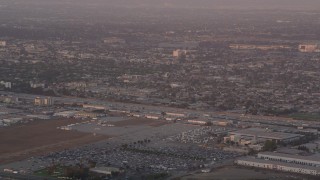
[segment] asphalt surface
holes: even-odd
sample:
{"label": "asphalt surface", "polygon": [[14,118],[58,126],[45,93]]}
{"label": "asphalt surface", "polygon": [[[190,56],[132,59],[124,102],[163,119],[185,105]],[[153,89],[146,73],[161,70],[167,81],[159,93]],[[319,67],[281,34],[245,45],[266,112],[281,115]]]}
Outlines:
{"label": "asphalt surface", "polygon": [[32,175],[27,174],[29,175],[18,174],[8,173],[0,172],[0,179],[4,179],[4,180],[8,179],[13,180],[57,180],[56,178],[44,177],[46,178]]}

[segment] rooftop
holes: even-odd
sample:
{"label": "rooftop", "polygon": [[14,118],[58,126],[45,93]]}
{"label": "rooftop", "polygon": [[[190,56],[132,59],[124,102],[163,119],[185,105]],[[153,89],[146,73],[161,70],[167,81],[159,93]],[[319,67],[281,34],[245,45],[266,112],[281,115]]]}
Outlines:
{"label": "rooftop", "polygon": [[230,134],[240,135],[249,136],[256,136],[262,138],[268,138],[281,140],[284,139],[288,139],[298,137],[302,135],[289,133],[276,132],[272,132],[265,129],[255,128],[248,128],[250,129],[245,129],[233,132],[230,132]]}
{"label": "rooftop", "polygon": [[100,173],[107,174],[111,174],[111,172],[119,172],[120,170],[119,168],[109,167],[94,167],[96,168],[91,168],[90,171]]}
{"label": "rooftop", "polygon": [[263,155],[279,157],[287,158],[291,158],[297,160],[306,160],[315,162],[319,164],[320,164],[320,156],[318,155],[305,156],[297,155],[286,154],[282,153],[274,152],[262,152],[257,155]]}
{"label": "rooftop", "polygon": [[251,162],[261,163],[275,165],[290,167],[294,168],[298,168],[311,170],[315,170],[319,172],[320,172],[320,167],[317,167],[304,165],[289,163],[282,162],[278,161],[270,161],[257,158],[251,157],[245,157],[237,159],[238,160],[239,160]]}

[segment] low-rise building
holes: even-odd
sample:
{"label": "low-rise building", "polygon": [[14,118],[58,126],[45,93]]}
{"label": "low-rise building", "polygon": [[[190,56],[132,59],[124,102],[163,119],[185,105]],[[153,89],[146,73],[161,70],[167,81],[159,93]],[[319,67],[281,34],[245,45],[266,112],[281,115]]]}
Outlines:
{"label": "low-rise building", "polygon": [[12,96],[0,96],[0,102],[9,103],[18,103],[19,101],[20,100],[16,97]]}
{"label": "low-rise building", "polygon": [[179,58],[185,56],[186,56],[187,52],[188,51],[184,50],[179,49],[174,51],[173,52],[173,57],[175,58]]}
{"label": "low-rise building", "polygon": [[38,97],[34,99],[34,105],[39,106],[50,106],[54,105],[54,99],[50,98],[52,97],[42,98]]}
{"label": "low-rise building", "polygon": [[0,81],[0,85],[4,86],[6,88],[11,89],[12,87],[12,83],[10,82]]}
{"label": "low-rise building", "polygon": [[87,104],[83,104],[83,108],[92,109],[101,110],[105,110],[108,108],[105,106],[101,105]]}
{"label": "low-rise building", "polygon": [[258,143],[263,142],[268,140],[272,140],[278,142],[289,142],[297,140],[303,136],[299,134],[287,133],[279,132],[275,132],[270,130],[258,128],[246,128],[248,129],[243,129],[238,131],[230,132],[229,133],[229,134],[231,141],[236,142],[240,141],[241,139],[250,140],[253,142]]}
{"label": "low-rise building", "polygon": [[245,158],[240,158],[235,161],[236,164],[246,166],[261,168],[289,172],[304,174],[320,176],[320,167],[309,166],[298,164],[289,163],[277,161],[269,161],[262,159],[251,157],[243,157]]}
{"label": "low-rise building", "polygon": [[312,43],[306,43],[308,44],[303,44],[299,45],[299,51],[302,52],[309,53],[316,52],[320,52],[320,46],[318,44]]}
{"label": "low-rise building", "polygon": [[316,155],[308,156],[294,155],[281,153],[273,152],[261,152],[260,154],[259,152],[257,157],[262,159],[276,161],[285,162],[289,163],[306,165],[311,166],[320,167],[320,157]]}
{"label": "low-rise building", "polygon": [[188,120],[187,122],[192,124],[203,125],[204,125],[208,122],[201,120]]}
{"label": "low-rise building", "polygon": [[0,47],[5,47],[6,45],[6,41],[0,41]]}
{"label": "low-rise building", "polygon": [[75,113],[74,117],[77,118],[97,118],[98,115],[99,114],[90,112],[83,111]]}
{"label": "low-rise building", "polygon": [[122,171],[118,168],[110,167],[94,167],[96,168],[91,168],[90,171],[93,172],[106,175],[111,175],[113,173],[119,173]]}
{"label": "low-rise building", "polygon": [[156,120],[160,119],[160,116],[155,114],[147,114],[144,116],[148,119],[152,119]]}
{"label": "low-rise building", "polygon": [[71,118],[69,117],[74,117],[75,115],[78,111],[62,111],[64,112],[60,112],[54,113],[53,117],[54,116],[61,117]]}

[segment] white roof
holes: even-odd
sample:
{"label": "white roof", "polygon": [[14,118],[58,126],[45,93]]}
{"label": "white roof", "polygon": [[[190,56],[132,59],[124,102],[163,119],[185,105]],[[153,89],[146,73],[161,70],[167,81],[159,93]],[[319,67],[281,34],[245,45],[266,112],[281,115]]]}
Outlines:
{"label": "white roof", "polygon": [[96,172],[100,173],[109,174],[112,172],[116,172],[120,171],[119,168],[109,167],[94,167],[96,168],[91,168],[90,171]]}
{"label": "white roof", "polygon": [[256,136],[262,138],[266,138],[277,139],[281,140],[284,139],[288,139],[298,137],[302,135],[289,133],[275,132],[268,132],[268,131],[264,129],[254,128],[247,128],[249,129],[245,129],[233,132],[230,132],[230,134],[240,135],[247,136]]}
{"label": "white roof", "polygon": [[258,153],[258,157],[259,155],[266,156],[271,156],[283,158],[288,158],[298,160],[303,160],[315,162],[315,163],[320,164],[320,157],[317,155],[306,156],[296,155],[287,154],[274,152],[260,152],[262,153]]}
{"label": "white roof", "polygon": [[289,163],[282,162],[278,161],[273,161],[267,160],[251,157],[246,157],[242,158],[239,158],[238,160],[250,162],[260,163],[267,164],[282,166],[296,168],[304,169],[313,170],[320,172],[320,167],[319,167],[304,165]]}

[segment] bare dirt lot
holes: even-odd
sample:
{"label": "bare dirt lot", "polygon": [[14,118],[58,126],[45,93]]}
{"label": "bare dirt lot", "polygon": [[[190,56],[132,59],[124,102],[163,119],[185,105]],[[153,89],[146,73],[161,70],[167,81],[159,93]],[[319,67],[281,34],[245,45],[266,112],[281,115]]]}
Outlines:
{"label": "bare dirt lot", "polygon": [[115,122],[111,123],[117,127],[122,127],[136,125],[144,125],[156,127],[161,126],[167,124],[167,122],[157,120],[153,120],[144,118],[131,118],[131,119]]}
{"label": "bare dirt lot", "polygon": [[94,135],[90,133],[85,133],[73,131],[65,131],[57,129],[58,127],[74,123],[79,122],[79,120],[71,119],[61,119],[59,120],[47,120],[37,121],[24,125],[19,125],[0,129],[0,164],[12,162],[24,159],[33,156],[45,154],[51,152],[65,149],[95,142],[109,138],[108,136],[102,135]]}

